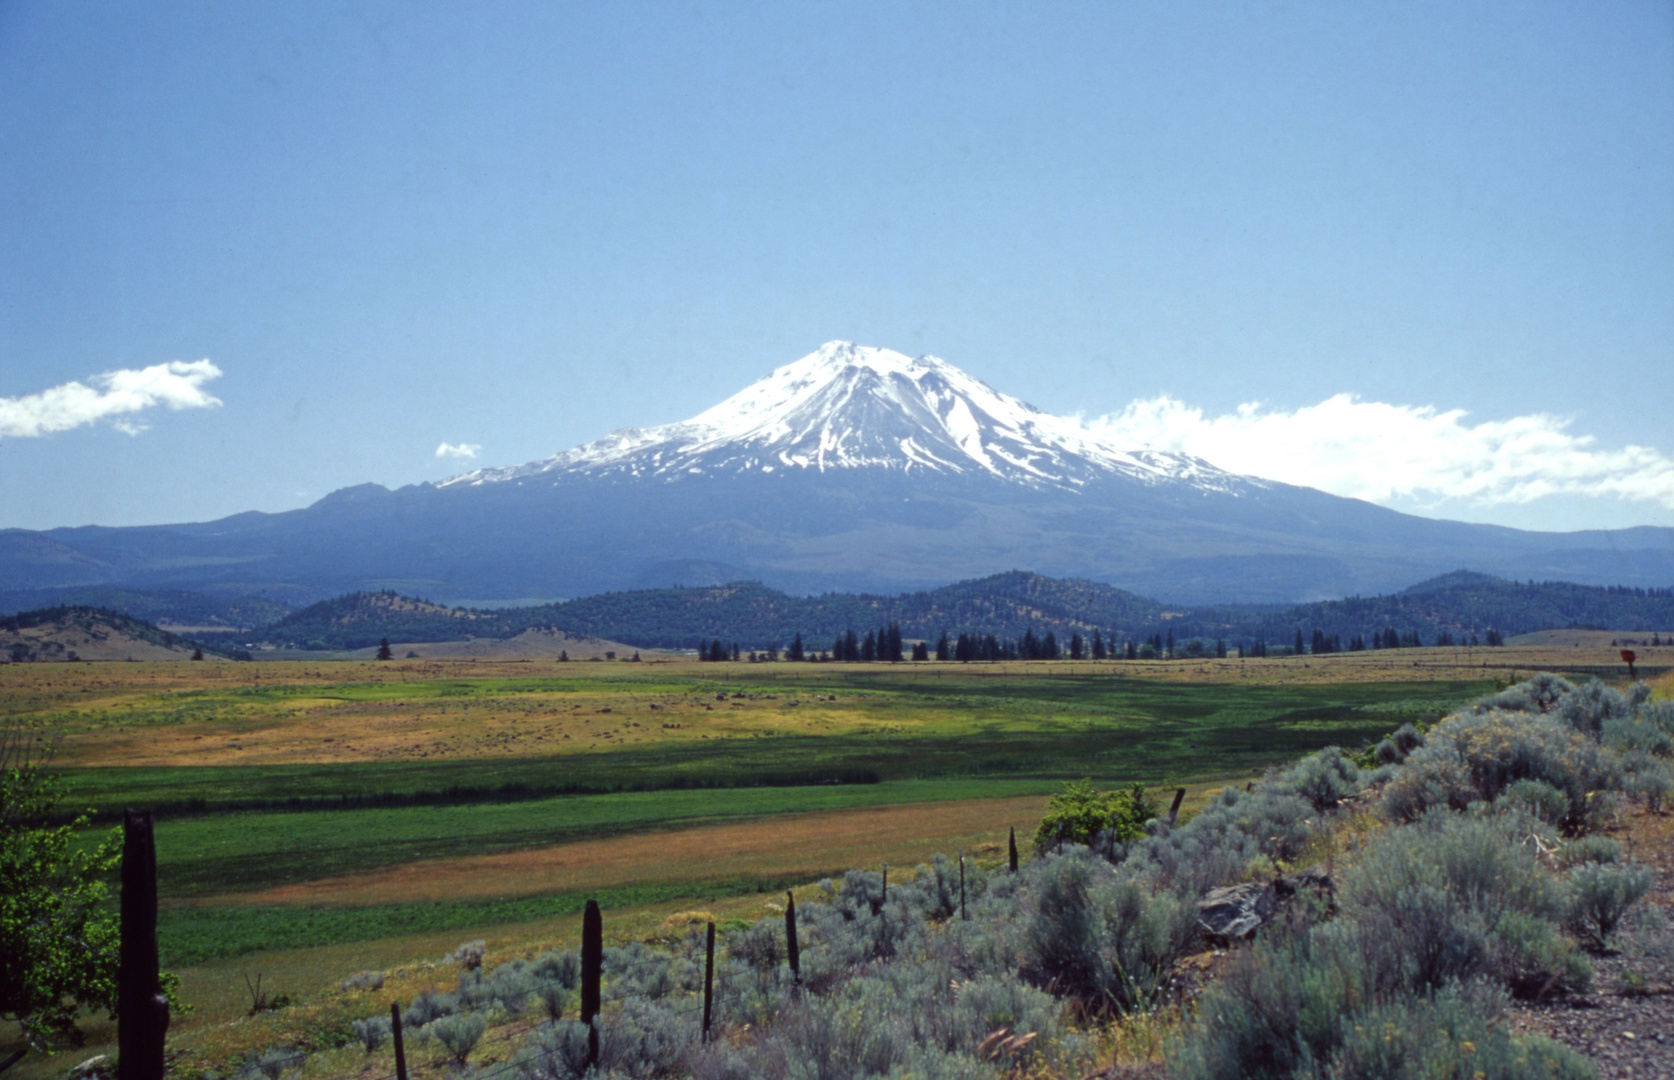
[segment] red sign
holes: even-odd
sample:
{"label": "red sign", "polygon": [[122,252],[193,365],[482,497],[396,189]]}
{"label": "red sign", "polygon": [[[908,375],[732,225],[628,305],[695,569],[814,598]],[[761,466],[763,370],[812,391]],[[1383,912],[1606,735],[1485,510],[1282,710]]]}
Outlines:
{"label": "red sign", "polygon": [[1637,658],[1636,653],[1632,650],[1621,650],[1620,655],[1622,660],[1630,666],[1634,664]]}

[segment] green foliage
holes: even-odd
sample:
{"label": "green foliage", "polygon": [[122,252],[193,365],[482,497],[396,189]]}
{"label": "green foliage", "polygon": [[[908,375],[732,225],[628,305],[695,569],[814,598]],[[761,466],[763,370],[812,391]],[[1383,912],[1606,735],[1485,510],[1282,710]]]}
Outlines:
{"label": "green foliage", "polygon": [[1135,781],[1127,791],[1097,791],[1088,779],[1066,783],[1063,790],[1050,798],[1047,811],[1036,829],[1034,844],[1037,854],[1043,854],[1064,844],[1089,845],[1102,833],[1108,831],[1117,843],[1127,843],[1144,836],[1144,823],[1156,815],[1157,807],[1147,794],[1142,784]]}
{"label": "green foliage", "polygon": [[42,744],[14,730],[0,733],[0,1017],[16,1021],[28,1044],[42,1050],[57,1042],[81,1043],[76,1015],[83,1009],[115,1012],[119,941],[119,921],[110,906],[107,880],[121,863],[121,835],[115,831],[92,848],[77,848],[72,831],[86,819],[54,828],[47,825],[61,798],[60,779],[41,767]]}

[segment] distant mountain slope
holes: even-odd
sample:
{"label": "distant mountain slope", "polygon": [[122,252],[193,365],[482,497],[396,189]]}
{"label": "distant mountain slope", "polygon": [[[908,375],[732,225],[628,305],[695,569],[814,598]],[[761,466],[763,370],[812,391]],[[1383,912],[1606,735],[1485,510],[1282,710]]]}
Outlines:
{"label": "distant mountain slope", "polygon": [[829,647],[836,636],[852,629],[861,633],[894,621],[906,637],[933,638],[944,630],[964,630],[1015,638],[1029,629],[1049,628],[1062,632],[1127,629],[1133,632],[1157,622],[1163,607],[1155,602],[1100,583],[1014,571],[932,590],[893,597],[858,594],[830,594],[814,597],[793,597],[753,582],[716,587],[666,589],[604,594],[546,608],[551,624],[572,632],[612,638],[643,647],[688,648],[716,637],[751,648],[786,645],[799,633],[810,649]]}
{"label": "distant mountain slope", "polygon": [[[59,606],[20,613],[0,619],[0,659],[18,663],[29,662],[84,660],[157,660],[186,659],[199,649],[198,643],[123,613],[95,607]],[[202,646],[206,654],[223,657],[237,655],[209,646]]]}
{"label": "distant mountain slope", "polygon": [[1099,582],[1175,605],[1297,603],[1392,591],[1463,565],[1505,577],[1662,587],[1674,582],[1674,529],[1647,528],[1555,534],[1419,518],[1312,489],[1238,474],[1240,465],[1112,444],[1069,417],[1053,417],[939,360],[833,341],[682,423],[617,433],[548,458],[391,491],[372,483],[345,488],[295,512],[239,514],[214,522],[140,527],[0,531],[0,591],[109,587],[282,597],[304,603],[351,591],[496,601],[530,597],[583,597],[638,587],[749,579],[789,594],[901,594],[1026,566],[1052,578]]}
{"label": "distant mountain slope", "polygon": [[1292,639],[1298,628],[1309,638],[1315,629],[1344,639],[1386,628],[1418,634],[1427,642],[1444,630],[1457,638],[1484,634],[1490,627],[1508,636],[1537,630],[1563,627],[1664,630],[1674,626],[1674,590],[1582,585],[1566,582],[1517,582],[1479,573],[1454,572],[1422,582],[1398,593],[1371,597],[1354,597],[1263,612],[1232,608],[1197,609],[1176,623],[1176,634],[1246,638],[1281,643]]}
{"label": "distant mountain slope", "polygon": [[[286,615],[252,635],[269,644],[315,649],[353,650],[378,644],[382,638],[404,642],[438,642],[511,637],[536,624],[529,618],[510,617],[498,612],[453,608],[384,591],[375,593],[354,593],[321,602]],[[516,609],[525,613],[535,609]]]}
{"label": "distant mountain slope", "polygon": [[85,587],[69,589],[50,589],[0,594],[0,612],[16,612],[51,606],[97,607],[119,612],[169,628],[187,627],[217,631],[247,629],[268,625],[288,614],[292,608],[265,598],[250,596],[222,598],[184,590],[145,590],[108,587]]}
{"label": "distant mountain slope", "polygon": [[1349,637],[1391,629],[1433,642],[1441,630],[1460,638],[1494,629],[1509,635],[1540,629],[1581,626],[1652,630],[1674,630],[1674,591],[1585,586],[1561,582],[1517,583],[1481,574],[1453,573],[1421,583],[1400,593],[1285,607],[1171,607],[1101,583],[1015,571],[900,596],[836,593],[798,598],[753,582],[607,593],[555,605],[485,611],[449,608],[386,593],[352,594],[298,612],[258,633],[265,642],[309,648],[352,649],[375,645],[382,637],[401,642],[507,638],[532,629],[550,629],[647,648],[687,649],[716,638],[751,650],[786,645],[799,633],[809,649],[826,649],[839,634],[897,623],[907,638],[935,639],[942,632],[992,634],[1003,639],[1051,630],[1062,640],[1099,631],[1108,640],[1141,639],[1156,634],[1289,644],[1297,630]]}

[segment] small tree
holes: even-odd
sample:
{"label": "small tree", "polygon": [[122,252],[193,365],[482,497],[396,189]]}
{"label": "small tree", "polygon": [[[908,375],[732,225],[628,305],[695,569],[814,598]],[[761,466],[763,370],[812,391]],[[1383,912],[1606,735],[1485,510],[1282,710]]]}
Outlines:
{"label": "small tree", "polygon": [[33,736],[11,728],[0,732],[0,1017],[15,1022],[28,1045],[42,1051],[65,1041],[79,1046],[84,1039],[75,1021],[83,1008],[116,1013],[120,922],[107,901],[110,891],[107,880],[121,862],[121,830],[115,830],[91,850],[76,850],[72,831],[87,824],[86,816],[54,829],[47,825],[61,798],[60,778],[42,769],[52,747]]}
{"label": "small tree", "polygon": [[378,660],[383,661],[392,660],[393,654],[389,639],[385,637],[381,639],[376,658]]}

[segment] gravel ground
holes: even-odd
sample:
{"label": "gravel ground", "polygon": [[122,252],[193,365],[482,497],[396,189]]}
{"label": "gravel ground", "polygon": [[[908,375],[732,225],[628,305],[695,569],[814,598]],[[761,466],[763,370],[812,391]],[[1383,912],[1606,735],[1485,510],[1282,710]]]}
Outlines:
{"label": "gravel ground", "polygon": [[1584,997],[1516,1008],[1510,1020],[1514,1030],[1542,1032],[1592,1058],[1604,1080],[1620,1078],[1674,1080],[1674,814],[1656,815],[1634,809],[1611,835],[1623,844],[1629,857],[1653,868],[1658,882],[1632,918],[1635,925],[1620,934],[1618,953],[1594,957],[1595,977],[1591,991]]}

